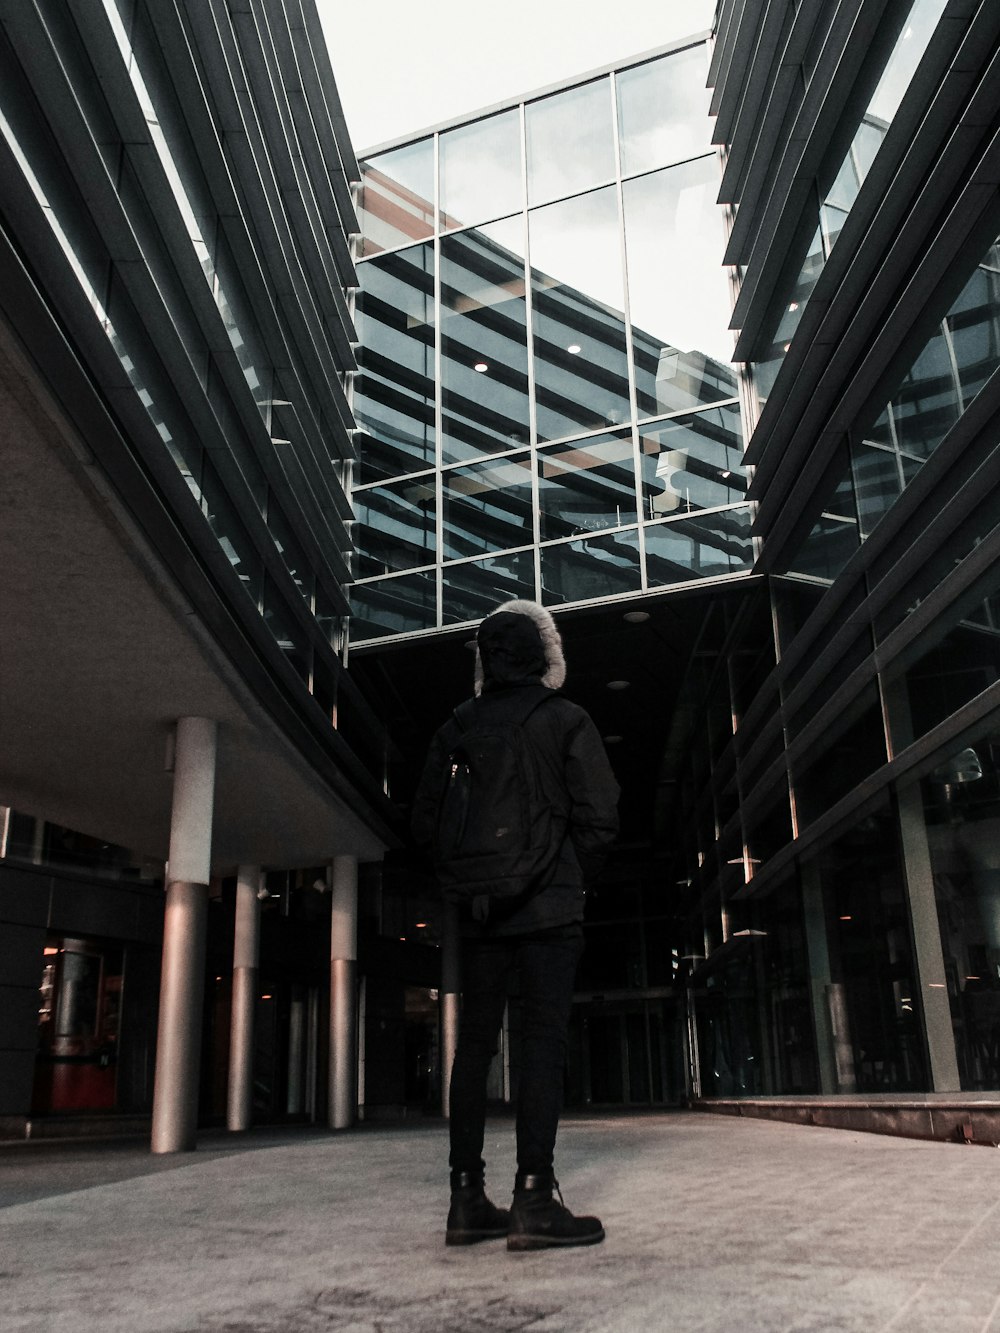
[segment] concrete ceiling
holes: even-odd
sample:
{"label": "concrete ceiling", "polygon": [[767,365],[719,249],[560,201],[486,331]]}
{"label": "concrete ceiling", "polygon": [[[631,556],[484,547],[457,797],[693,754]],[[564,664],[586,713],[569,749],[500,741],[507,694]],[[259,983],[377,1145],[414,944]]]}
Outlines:
{"label": "concrete ceiling", "polygon": [[0,342],[0,803],[163,861],[168,845],[172,778],[164,763],[172,721],[184,715],[210,716],[220,722],[213,858],[217,872],[241,862],[277,868],[318,864],[338,853],[377,859],[384,845],[330,789],[282,734],[246,686],[233,664],[222,656],[129,515],[118,505],[89,453],[73,435],[6,334]]}

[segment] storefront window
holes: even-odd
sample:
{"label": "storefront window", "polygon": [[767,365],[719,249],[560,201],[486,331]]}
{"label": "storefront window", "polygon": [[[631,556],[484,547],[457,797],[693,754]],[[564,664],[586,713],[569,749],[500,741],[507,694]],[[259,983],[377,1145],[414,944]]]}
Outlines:
{"label": "storefront window", "polygon": [[50,937],[44,949],[39,1011],[39,1047],[36,1065],[33,1108],[38,1114],[111,1109],[115,1106],[118,1043],[123,971],[123,948],[78,938]]}

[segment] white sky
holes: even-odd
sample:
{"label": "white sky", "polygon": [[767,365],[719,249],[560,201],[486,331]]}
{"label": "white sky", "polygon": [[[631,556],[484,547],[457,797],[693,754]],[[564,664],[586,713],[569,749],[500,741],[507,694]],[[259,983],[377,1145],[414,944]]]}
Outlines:
{"label": "white sky", "polygon": [[332,64],[354,146],[358,154],[384,142],[611,63],[710,28],[716,0],[515,0],[480,7],[465,0],[383,0],[360,11],[341,0],[316,0],[327,31]]}

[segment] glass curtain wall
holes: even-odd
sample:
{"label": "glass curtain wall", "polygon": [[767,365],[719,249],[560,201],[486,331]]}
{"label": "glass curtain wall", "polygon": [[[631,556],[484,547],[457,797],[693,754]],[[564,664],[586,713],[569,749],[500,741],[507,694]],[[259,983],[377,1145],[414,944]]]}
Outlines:
{"label": "glass curtain wall", "polygon": [[551,606],[743,574],[753,562],[737,378],[731,366],[730,283],[721,263],[726,234],[716,198],[720,173],[708,113],[706,45],[699,43],[441,132],[368,159],[360,203],[363,234],[356,313],[361,346],[353,399],[360,459],[354,493],[358,555],[352,601],[354,641],[447,626],[478,618],[509,596],[536,597]]}

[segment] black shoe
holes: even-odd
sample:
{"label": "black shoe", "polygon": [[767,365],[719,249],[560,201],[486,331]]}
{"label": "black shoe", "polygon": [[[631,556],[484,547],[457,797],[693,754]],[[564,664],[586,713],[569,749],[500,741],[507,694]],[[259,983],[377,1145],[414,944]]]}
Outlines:
{"label": "black shoe", "polygon": [[[517,1173],[507,1241],[509,1251],[524,1251],[555,1247],[581,1246],[599,1243],[606,1235],[599,1218],[591,1216],[576,1217],[563,1205],[558,1183],[551,1172],[540,1174]],[[559,1196],[558,1203],[553,1197],[553,1188]]]}
{"label": "black shoe", "polygon": [[451,1203],[447,1221],[446,1245],[467,1245],[506,1236],[509,1228],[509,1212],[496,1207],[485,1194],[483,1171],[474,1172],[451,1171]]}

